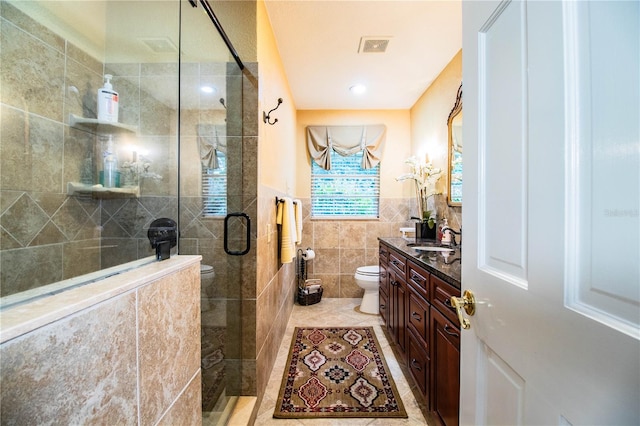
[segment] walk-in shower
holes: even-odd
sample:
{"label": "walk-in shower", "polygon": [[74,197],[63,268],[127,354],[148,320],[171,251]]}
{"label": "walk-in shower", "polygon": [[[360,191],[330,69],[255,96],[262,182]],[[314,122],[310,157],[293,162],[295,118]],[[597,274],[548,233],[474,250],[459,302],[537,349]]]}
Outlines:
{"label": "walk-in shower", "polygon": [[[215,416],[240,389],[241,331],[240,257],[225,253],[224,227],[242,237],[246,221],[225,221],[226,213],[242,211],[242,62],[213,22],[203,3],[188,0],[146,1],[25,1],[0,0],[0,88],[0,293],[2,306],[19,303],[23,298],[61,291],[64,284],[76,285],[157,259],[146,234],[151,223],[163,217],[178,223],[178,244],[170,253],[203,255],[203,264],[213,267],[214,277],[202,291],[202,360],[203,410],[206,416]],[[118,92],[118,122],[97,120],[97,93],[108,73],[114,90]],[[117,162],[117,180],[105,182],[105,159]]]}

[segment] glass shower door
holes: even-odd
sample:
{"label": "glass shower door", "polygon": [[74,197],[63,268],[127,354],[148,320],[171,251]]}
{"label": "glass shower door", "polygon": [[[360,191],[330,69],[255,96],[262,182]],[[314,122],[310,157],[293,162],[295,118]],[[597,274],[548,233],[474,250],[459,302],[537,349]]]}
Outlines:
{"label": "glass shower door", "polygon": [[245,249],[246,218],[233,214],[242,210],[242,71],[199,1],[195,8],[188,1],[181,1],[180,119],[180,150],[179,184],[180,190],[179,221],[180,233],[179,254],[197,254],[202,256],[201,320],[202,326],[202,391],[203,423],[218,422],[229,404],[241,393],[241,301],[240,286],[242,256],[237,255]]}

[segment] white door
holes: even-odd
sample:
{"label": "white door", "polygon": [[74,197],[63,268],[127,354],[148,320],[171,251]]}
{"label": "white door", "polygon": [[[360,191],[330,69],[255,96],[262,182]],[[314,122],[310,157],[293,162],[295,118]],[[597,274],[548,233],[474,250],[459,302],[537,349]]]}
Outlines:
{"label": "white door", "polygon": [[472,326],[461,334],[461,423],[477,425],[585,425],[640,425],[640,129],[640,35],[639,1],[565,1],[499,2],[463,1],[464,181],[462,290],[471,289],[476,297],[476,314],[468,317]]}

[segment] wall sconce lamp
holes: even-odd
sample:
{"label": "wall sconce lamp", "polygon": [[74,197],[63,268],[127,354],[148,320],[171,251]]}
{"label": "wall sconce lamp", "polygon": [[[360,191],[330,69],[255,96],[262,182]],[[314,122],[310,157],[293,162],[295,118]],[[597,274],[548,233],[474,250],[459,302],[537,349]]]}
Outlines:
{"label": "wall sconce lamp", "polygon": [[263,122],[268,124],[273,125],[278,122],[278,121],[277,117],[272,123],[271,121],[270,114],[274,111],[280,106],[283,101],[282,98],[278,98],[278,103],[276,107],[272,109],[267,113],[266,114],[263,110]]}

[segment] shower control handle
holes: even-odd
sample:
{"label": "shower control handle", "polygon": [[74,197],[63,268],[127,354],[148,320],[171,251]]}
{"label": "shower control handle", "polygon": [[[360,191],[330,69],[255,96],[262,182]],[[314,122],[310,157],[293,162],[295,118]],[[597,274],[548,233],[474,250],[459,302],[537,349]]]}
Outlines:
{"label": "shower control handle", "polygon": [[[241,256],[247,254],[250,250],[251,223],[250,218],[246,213],[242,212],[236,212],[227,214],[224,220],[224,250],[228,255]],[[228,222],[231,217],[239,217],[245,220],[246,224],[246,232],[245,249],[241,251],[230,250],[228,246]]]}

